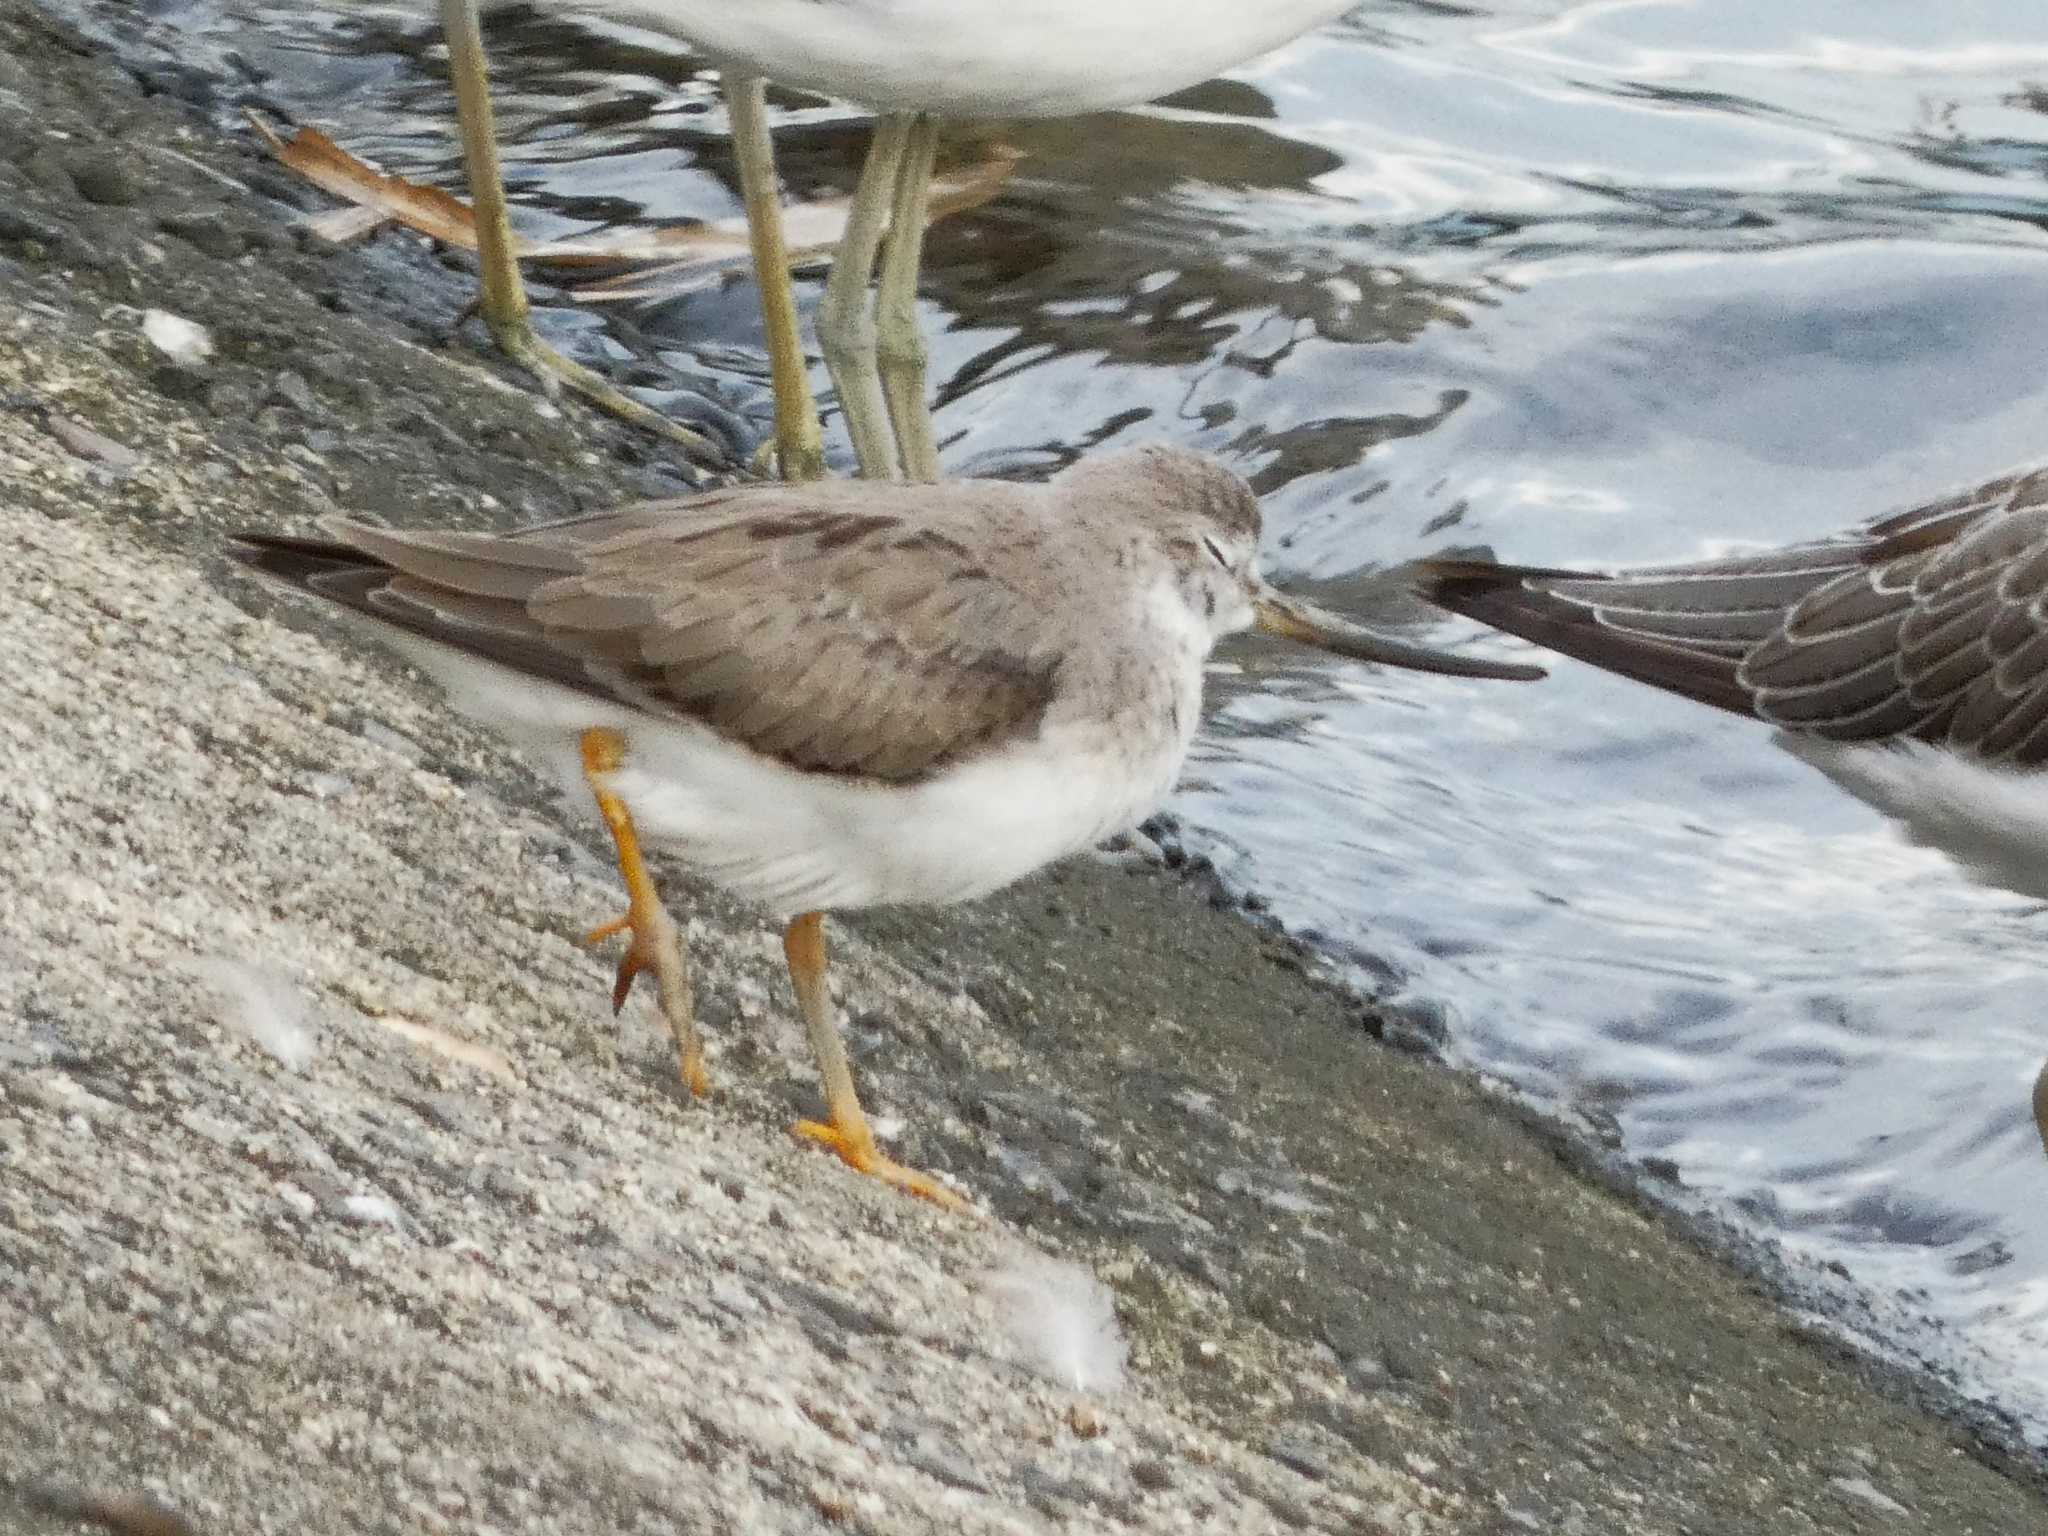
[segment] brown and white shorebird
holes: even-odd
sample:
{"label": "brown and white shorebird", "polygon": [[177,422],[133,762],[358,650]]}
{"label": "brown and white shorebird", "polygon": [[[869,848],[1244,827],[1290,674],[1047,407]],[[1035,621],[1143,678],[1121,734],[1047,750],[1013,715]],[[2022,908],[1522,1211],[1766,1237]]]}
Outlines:
{"label": "brown and white shorebird", "polygon": [[[1529,679],[1541,670],[1455,656],[1381,636],[1273,591],[1255,570],[1261,515],[1249,486],[1226,466],[1193,451],[1154,446],[1085,458],[1044,484],[969,479],[936,486],[853,481],[753,485],[635,506],[508,534],[396,529],[335,519],[318,539],[243,533],[236,555],[262,574],[351,609],[443,686],[451,705],[498,730],[597,803],[617,842],[629,913],[594,936],[630,930],[614,1006],[643,968],[688,993],[674,934],[639,854],[639,839],[674,849],[706,874],[785,919],[785,954],[822,1077],[828,1118],[795,1127],[861,1171],[945,1204],[957,1200],[943,1185],[880,1154],[858,1100],[829,1004],[821,913],[884,904],[945,904],[982,896],[1144,819],[1174,786],[1198,722],[1206,657],[1218,639],[1253,626],[1345,656],[1462,676]],[[702,1047],[687,1011],[664,1000],[688,1086],[706,1087]]]}
{"label": "brown and white shorebird", "polygon": [[2048,900],[2048,733],[2048,469],[2000,478],[1833,538],[1711,560],[1602,574],[1466,561],[1429,561],[1417,568],[1419,592],[1437,605],[1630,679],[1781,727],[1785,744],[1852,792],[1896,818],[1916,841],[1943,849],[1990,882]]}

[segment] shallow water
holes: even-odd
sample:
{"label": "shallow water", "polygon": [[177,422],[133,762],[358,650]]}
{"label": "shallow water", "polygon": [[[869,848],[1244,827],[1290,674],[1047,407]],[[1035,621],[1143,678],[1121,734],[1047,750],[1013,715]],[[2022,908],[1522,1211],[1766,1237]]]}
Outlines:
{"label": "shallow water", "polygon": [[[1000,130],[1029,156],[1000,200],[934,231],[924,298],[948,471],[1050,462],[1098,443],[1164,435],[1226,455],[1264,491],[1277,572],[1363,603],[1365,572],[1457,544],[1542,563],[1630,562],[1810,536],[2048,456],[2048,9],[2030,0],[1946,4],[1749,0],[1375,5],[1230,78],[1137,113]],[[2048,928],[2034,904],[1974,886],[1774,746],[1768,731],[1563,663],[1546,685],[1510,688],[1325,667],[1269,649],[1244,650],[1176,809],[1232,881],[1357,965],[1370,985],[1444,1006],[1456,1056],[1591,1117],[1766,1234],[1947,1325],[1914,1342],[2048,1439],[2048,1175],[2026,1102],[2042,1054]],[[733,214],[715,81],[676,44],[626,30],[559,26],[526,16],[493,33],[504,133],[525,227],[536,234]],[[400,173],[457,180],[435,35],[393,10],[196,2],[170,7],[183,26],[235,44],[270,96]],[[751,289],[739,286],[632,313],[643,343],[761,414]],[[787,178],[805,194],[848,188],[865,132],[858,113],[779,95]],[[587,351],[608,343],[567,311],[548,322]]]}

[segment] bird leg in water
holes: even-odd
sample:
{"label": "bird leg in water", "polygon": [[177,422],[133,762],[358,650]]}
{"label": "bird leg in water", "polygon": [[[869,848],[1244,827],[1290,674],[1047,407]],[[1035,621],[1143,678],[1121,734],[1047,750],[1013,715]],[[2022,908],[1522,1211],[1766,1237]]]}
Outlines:
{"label": "bird leg in water", "polygon": [[853,1169],[953,1211],[969,1211],[972,1205],[930,1175],[906,1167],[882,1155],[858,1099],[845,1051],[834,1018],[827,981],[823,913],[813,912],[796,917],[786,928],[784,942],[787,962],[823,1082],[830,1122],[800,1121],[793,1127],[795,1134],[828,1147]]}
{"label": "bird leg in water", "polygon": [[702,1044],[695,1024],[692,994],[680,934],[660,900],[641,853],[635,829],[626,805],[606,787],[608,776],[624,763],[626,745],[623,736],[609,729],[595,728],[583,732],[580,743],[585,776],[616,846],[618,864],[630,898],[627,912],[620,918],[588,932],[585,943],[595,944],[625,931],[631,936],[618,965],[613,996],[614,1012],[622,1007],[638,974],[650,970],[655,974],[660,1006],[677,1048],[679,1077],[691,1095],[702,1096],[710,1091]]}
{"label": "bird leg in water", "polygon": [[759,77],[732,76],[726,79],[726,97],[757,282],[759,288],[775,406],[777,452],[781,477],[792,482],[819,479],[824,473],[822,438],[798,325],[771,134],[767,124],[764,83]]}
{"label": "bird leg in water", "polygon": [[481,291],[477,309],[501,351],[548,387],[565,386],[597,408],[679,444],[692,457],[713,464],[723,464],[727,456],[709,440],[622,393],[596,373],[568,359],[541,341],[533,329],[528,302],[513,250],[480,32],[477,0],[442,0],[442,16],[475,221]]}
{"label": "bird leg in water", "polygon": [[916,314],[917,289],[929,212],[930,184],[936,149],[936,121],[923,114],[912,123],[901,156],[876,300],[877,362],[905,478],[913,482],[937,482],[939,467],[926,390],[927,349]]}
{"label": "bird leg in water", "polygon": [[902,478],[877,361],[876,325],[870,308],[870,284],[895,193],[904,146],[914,119],[912,114],[889,114],[878,119],[817,317],[818,336],[863,478],[885,480]]}

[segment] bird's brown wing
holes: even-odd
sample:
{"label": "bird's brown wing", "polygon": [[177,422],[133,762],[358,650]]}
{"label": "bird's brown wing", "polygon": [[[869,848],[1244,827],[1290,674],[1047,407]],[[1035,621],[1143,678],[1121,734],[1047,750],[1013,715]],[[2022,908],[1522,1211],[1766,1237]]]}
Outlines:
{"label": "bird's brown wing", "polygon": [[2048,471],[2003,479],[1871,525],[1849,536],[1756,554],[1603,575],[1459,561],[1424,566],[1420,589],[1432,602],[1597,666],[1718,707],[1847,741],[1907,737],[1954,742],[1995,757],[2034,763],[2048,757]]}
{"label": "bird's brown wing", "polygon": [[1733,712],[1754,713],[1754,696],[1739,676],[1744,657],[1776,629],[1791,606],[1828,581],[1857,568],[1854,548],[1817,546],[1762,555],[1606,574],[1457,560],[1424,562],[1418,569],[1419,591],[1434,604],[1617,674]]}
{"label": "bird's brown wing", "polygon": [[899,781],[919,777],[982,747],[1035,732],[1050,701],[1062,650],[1042,610],[996,577],[977,553],[978,508],[954,518],[900,516],[884,486],[838,486],[765,488],[643,505],[508,535],[442,531],[412,533],[335,519],[326,525],[331,542],[243,536],[242,559],[272,575],[417,633],[534,676],[708,723],[729,737],[796,767]]}
{"label": "bird's brown wing", "polygon": [[1849,741],[1905,736],[1962,746],[1985,758],[2028,765],[2048,759],[2048,473],[1995,482],[1973,496],[1893,518],[1870,528],[1858,569],[1837,578],[1796,606],[1742,666],[1743,681],[1755,691],[1757,712],[1778,723]]}

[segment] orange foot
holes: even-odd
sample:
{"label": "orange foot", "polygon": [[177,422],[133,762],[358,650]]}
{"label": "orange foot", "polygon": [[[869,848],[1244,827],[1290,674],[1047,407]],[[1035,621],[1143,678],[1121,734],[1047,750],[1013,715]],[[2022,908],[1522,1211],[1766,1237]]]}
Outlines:
{"label": "orange foot", "polygon": [[[626,932],[630,939],[618,962],[612,999],[615,1014],[621,1010],[639,974],[653,972],[659,981],[662,974],[661,943],[679,943],[665,913],[658,912],[655,920],[637,922],[631,908],[624,916],[587,931],[583,941],[590,947]],[[710,1081],[700,1038],[693,1035],[679,1051],[678,1073],[689,1092],[697,1098],[709,1095]]]}
{"label": "orange foot", "polygon": [[851,1168],[950,1211],[970,1214],[975,1210],[970,1202],[930,1175],[895,1162],[879,1152],[870,1133],[850,1134],[831,1124],[804,1119],[792,1127],[793,1134],[819,1144],[835,1153]]}

